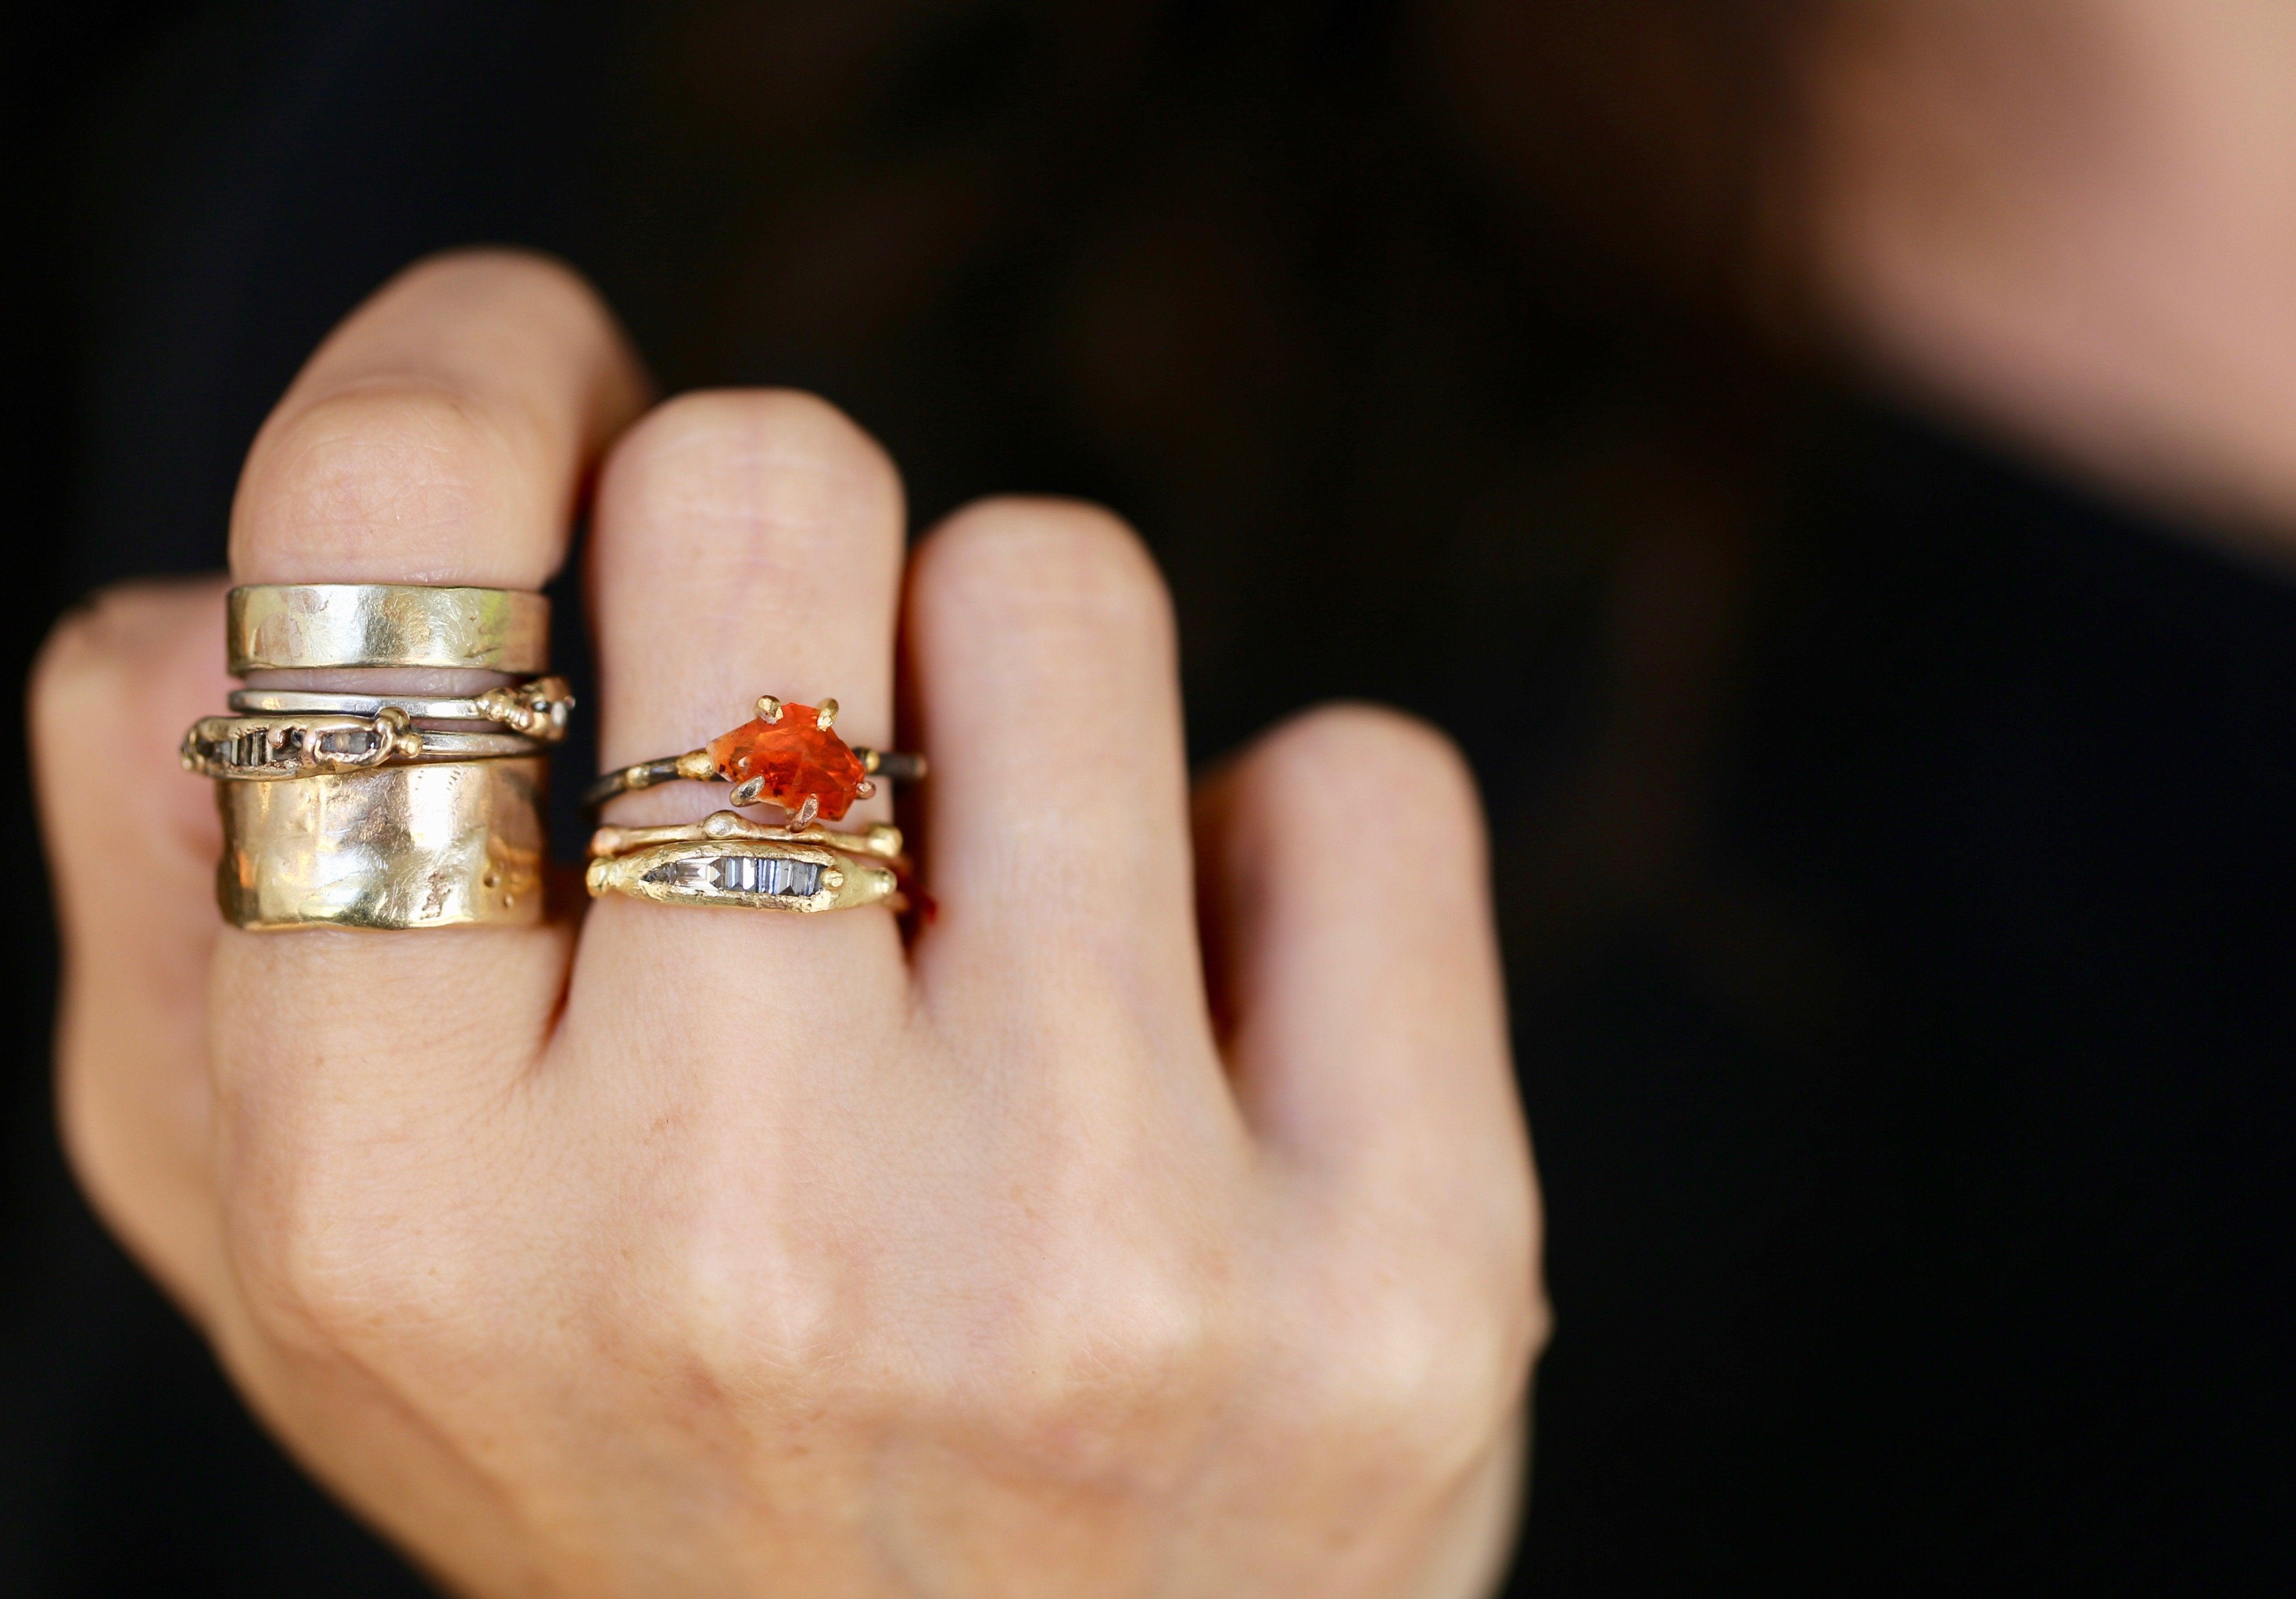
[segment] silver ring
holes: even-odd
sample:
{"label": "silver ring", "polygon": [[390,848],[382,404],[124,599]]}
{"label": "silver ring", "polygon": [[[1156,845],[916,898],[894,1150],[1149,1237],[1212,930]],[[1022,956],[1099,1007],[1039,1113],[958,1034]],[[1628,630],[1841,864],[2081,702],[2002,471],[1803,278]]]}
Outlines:
{"label": "silver ring", "polygon": [[611,892],[663,904],[750,908],[813,914],[883,903],[898,912],[906,907],[892,863],[798,841],[731,840],[663,844],[590,861],[585,881],[593,898]]}
{"label": "silver ring", "polygon": [[226,702],[234,713],[270,717],[319,714],[373,718],[393,709],[413,721],[484,721],[500,723],[513,731],[552,743],[562,739],[576,701],[563,679],[542,677],[520,685],[492,689],[475,696],[439,698],[390,694],[242,688],[230,693]]}

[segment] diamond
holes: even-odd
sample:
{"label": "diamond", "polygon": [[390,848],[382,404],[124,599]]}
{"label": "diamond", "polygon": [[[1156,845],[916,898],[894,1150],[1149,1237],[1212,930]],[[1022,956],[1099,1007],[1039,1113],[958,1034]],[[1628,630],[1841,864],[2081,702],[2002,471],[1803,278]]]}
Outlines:
{"label": "diamond", "polygon": [[771,857],[729,854],[720,856],[683,858],[659,865],[644,873],[644,881],[673,887],[723,893],[752,893],[784,898],[808,898],[820,891],[824,869],[819,863]]}

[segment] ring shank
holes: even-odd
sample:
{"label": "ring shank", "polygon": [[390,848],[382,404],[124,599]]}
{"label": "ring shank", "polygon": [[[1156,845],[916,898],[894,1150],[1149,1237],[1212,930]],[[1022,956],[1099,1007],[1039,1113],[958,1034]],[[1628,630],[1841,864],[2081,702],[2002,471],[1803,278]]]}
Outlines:
{"label": "ring shank", "polygon": [[[629,766],[601,775],[586,788],[581,802],[585,811],[595,811],[615,797],[682,779],[711,782],[727,781],[711,764],[706,750],[696,750],[681,756],[660,758]],[[922,753],[855,748],[865,774],[900,784],[922,782],[929,767]]]}

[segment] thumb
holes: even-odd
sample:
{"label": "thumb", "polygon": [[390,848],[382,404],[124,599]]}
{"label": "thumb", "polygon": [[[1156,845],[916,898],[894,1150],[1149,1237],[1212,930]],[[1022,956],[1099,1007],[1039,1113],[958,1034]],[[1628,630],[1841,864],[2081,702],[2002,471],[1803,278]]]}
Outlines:
{"label": "thumb", "polygon": [[57,1022],[58,1104],[67,1156],[97,1210],[134,1255],[196,1316],[217,1259],[217,1233],[209,1170],[209,1090],[205,1052],[208,968],[219,922],[212,900],[221,832],[209,784],[182,772],[176,752],[183,728],[220,702],[228,689],[219,644],[226,580],[217,577],[114,587],[62,620],[47,639],[31,677],[29,718],[37,801],[62,941],[62,980]]}

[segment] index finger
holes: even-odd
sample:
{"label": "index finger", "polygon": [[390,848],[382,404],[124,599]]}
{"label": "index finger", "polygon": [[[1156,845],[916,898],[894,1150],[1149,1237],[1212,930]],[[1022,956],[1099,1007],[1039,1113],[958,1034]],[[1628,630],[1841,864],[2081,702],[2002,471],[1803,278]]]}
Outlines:
{"label": "index finger", "polygon": [[[562,560],[574,509],[599,451],[639,408],[644,381],[604,307],[576,275],[546,259],[503,252],[468,252],[417,264],[363,304],[319,349],[259,432],[244,471],[232,520],[232,562],[240,582],[372,582],[537,588]],[[540,1050],[563,979],[569,940],[562,926],[367,931],[321,927],[279,932],[222,931],[209,990],[211,1054],[226,1217],[282,1201],[326,1213],[329,1184],[360,1166],[340,1153],[388,1141],[400,1155],[488,1122],[472,1106],[492,1103]]]}
{"label": "index finger", "polygon": [[578,275],[544,258],[500,250],[438,256],[405,271],[357,308],[316,352],[256,436],[231,515],[230,566],[240,583],[402,583],[537,589],[562,563],[578,494],[603,447],[641,408],[646,384],[634,356],[603,304]]}

